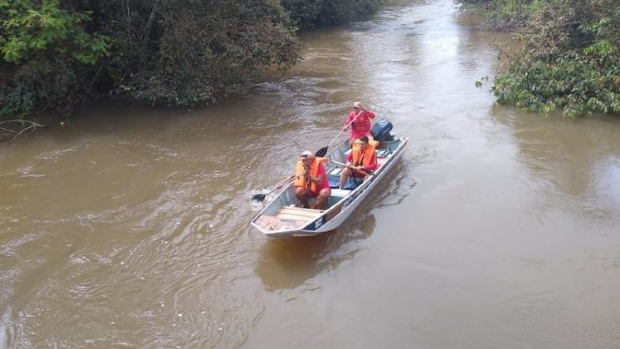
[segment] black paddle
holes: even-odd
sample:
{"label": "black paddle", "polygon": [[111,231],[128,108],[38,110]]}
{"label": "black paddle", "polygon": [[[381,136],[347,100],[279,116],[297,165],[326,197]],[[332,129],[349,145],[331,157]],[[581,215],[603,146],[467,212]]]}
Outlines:
{"label": "black paddle", "polygon": [[262,202],[265,200],[266,196],[274,192],[280,188],[276,188],[272,190],[265,194],[255,194],[253,195],[251,200],[254,201],[258,202]]}
{"label": "black paddle", "polygon": [[327,153],[329,146],[348,128],[357,118],[359,116],[366,110],[362,108],[358,114],[343,128],[333,140],[328,143],[328,145],[318,150],[315,154],[318,157],[324,157]]}

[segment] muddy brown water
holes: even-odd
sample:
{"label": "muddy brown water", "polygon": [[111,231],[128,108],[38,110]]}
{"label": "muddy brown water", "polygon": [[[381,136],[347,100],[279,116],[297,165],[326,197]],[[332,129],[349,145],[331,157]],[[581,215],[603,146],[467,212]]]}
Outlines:
{"label": "muddy brown water", "polygon": [[[507,41],[509,36],[475,30],[475,21],[458,13],[449,0],[391,2],[378,15],[347,27],[303,34],[305,60],[288,74],[267,78],[245,97],[220,106],[185,112],[103,109],[73,118],[69,125],[27,137],[0,149],[0,348],[10,348],[617,348],[620,341],[620,251],[620,121],[600,116],[573,121],[559,117],[524,114],[510,108],[496,106],[489,92],[498,56],[494,43]],[[291,173],[297,153],[323,147],[337,134],[353,100],[359,100],[395,124],[395,133],[412,137],[406,153],[395,170],[339,230],[313,238],[273,241],[250,229],[249,223],[256,212],[249,199],[252,193],[273,188],[279,178]]]}

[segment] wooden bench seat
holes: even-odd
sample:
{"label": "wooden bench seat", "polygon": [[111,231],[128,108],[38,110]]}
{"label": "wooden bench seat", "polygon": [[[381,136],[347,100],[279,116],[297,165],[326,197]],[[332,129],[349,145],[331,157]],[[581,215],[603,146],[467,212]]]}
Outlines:
{"label": "wooden bench seat", "polygon": [[256,223],[267,230],[299,229],[320,215],[323,211],[319,210],[288,206],[283,206],[272,216],[263,215],[256,220]]}
{"label": "wooden bench seat", "polygon": [[289,220],[302,221],[309,221],[315,218],[321,214],[323,210],[319,210],[303,208],[287,206],[284,206],[279,209],[275,216],[281,219]]}

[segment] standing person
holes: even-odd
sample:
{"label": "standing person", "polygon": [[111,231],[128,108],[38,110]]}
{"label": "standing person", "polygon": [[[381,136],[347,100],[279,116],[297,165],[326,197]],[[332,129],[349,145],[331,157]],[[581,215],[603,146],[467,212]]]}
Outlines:
{"label": "standing person", "polygon": [[377,157],[374,146],[370,145],[368,136],[361,136],[355,143],[352,150],[348,155],[346,159],[347,163],[341,174],[340,180],[339,189],[343,189],[349,177],[362,178],[366,176],[368,171],[374,171],[378,168]]}
{"label": "standing person", "polygon": [[[284,181],[294,178],[295,195],[304,208],[321,209],[325,209],[325,204],[331,193],[328,179],[325,168],[321,161],[310,151],[306,150],[300,156],[297,162],[295,175],[289,176]],[[317,198],[311,207],[309,204],[309,198]]]}
{"label": "standing person", "polygon": [[350,127],[351,131],[350,139],[351,145],[357,139],[363,136],[371,136],[371,119],[375,118],[375,113],[370,110],[366,110],[360,102],[356,101],[353,105],[353,111],[349,113],[346,119],[343,127],[343,131]]}

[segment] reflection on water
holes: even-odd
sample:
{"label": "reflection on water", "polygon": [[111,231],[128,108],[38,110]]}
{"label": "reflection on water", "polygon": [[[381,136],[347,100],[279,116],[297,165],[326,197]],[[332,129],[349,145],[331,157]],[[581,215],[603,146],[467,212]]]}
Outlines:
{"label": "reflection on water", "polygon": [[401,157],[392,169],[381,182],[377,184],[370,196],[373,201],[379,203],[375,206],[378,208],[395,205],[398,205],[404,201],[412,192],[417,183],[415,178],[412,177],[412,172],[409,166],[403,162]]}
{"label": "reflection on water", "polygon": [[319,274],[336,269],[338,265],[344,261],[353,259],[358,252],[365,248],[362,241],[370,237],[375,230],[376,220],[374,214],[370,213],[372,208],[380,208],[401,203],[407,196],[411,194],[416,183],[409,171],[407,164],[399,159],[390,172],[375,186],[373,190],[365,200],[337,230],[311,237],[286,239],[274,239],[268,240],[263,248],[255,270],[260,277],[266,290],[271,291],[277,291],[285,289],[294,289],[304,284]]}
{"label": "reflection on water", "polygon": [[618,175],[618,163],[620,163],[620,146],[617,141],[620,136],[620,126],[615,118],[607,116],[599,116],[576,120],[565,119],[560,114],[554,114],[544,117],[524,113],[505,108],[513,113],[507,113],[508,117],[499,119],[510,127],[519,148],[519,160],[527,167],[538,192],[543,198],[544,206],[540,206],[541,212],[549,209],[575,207],[597,220],[601,219],[608,221],[611,216],[620,217],[620,207],[618,203],[618,195],[613,195],[620,193],[620,182]]}
{"label": "reflection on water", "polygon": [[358,243],[369,237],[375,229],[375,217],[371,214],[365,214],[363,205],[353,213],[351,218],[337,230],[311,237],[273,240],[268,240],[262,250],[255,271],[260,277],[266,290],[271,291],[276,291],[284,289],[293,289],[303,284],[318,274],[332,270],[344,261],[352,259],[359,250],[364,247]]}
{"label": "reflection on water", "polygon": [[620,210],[620,153],[616,156],[609,156],[600,158],[595,164],[592,171],[594,177],[591,183],[592,190],[596,193],[596,197],[610,207],[614,207]]}

